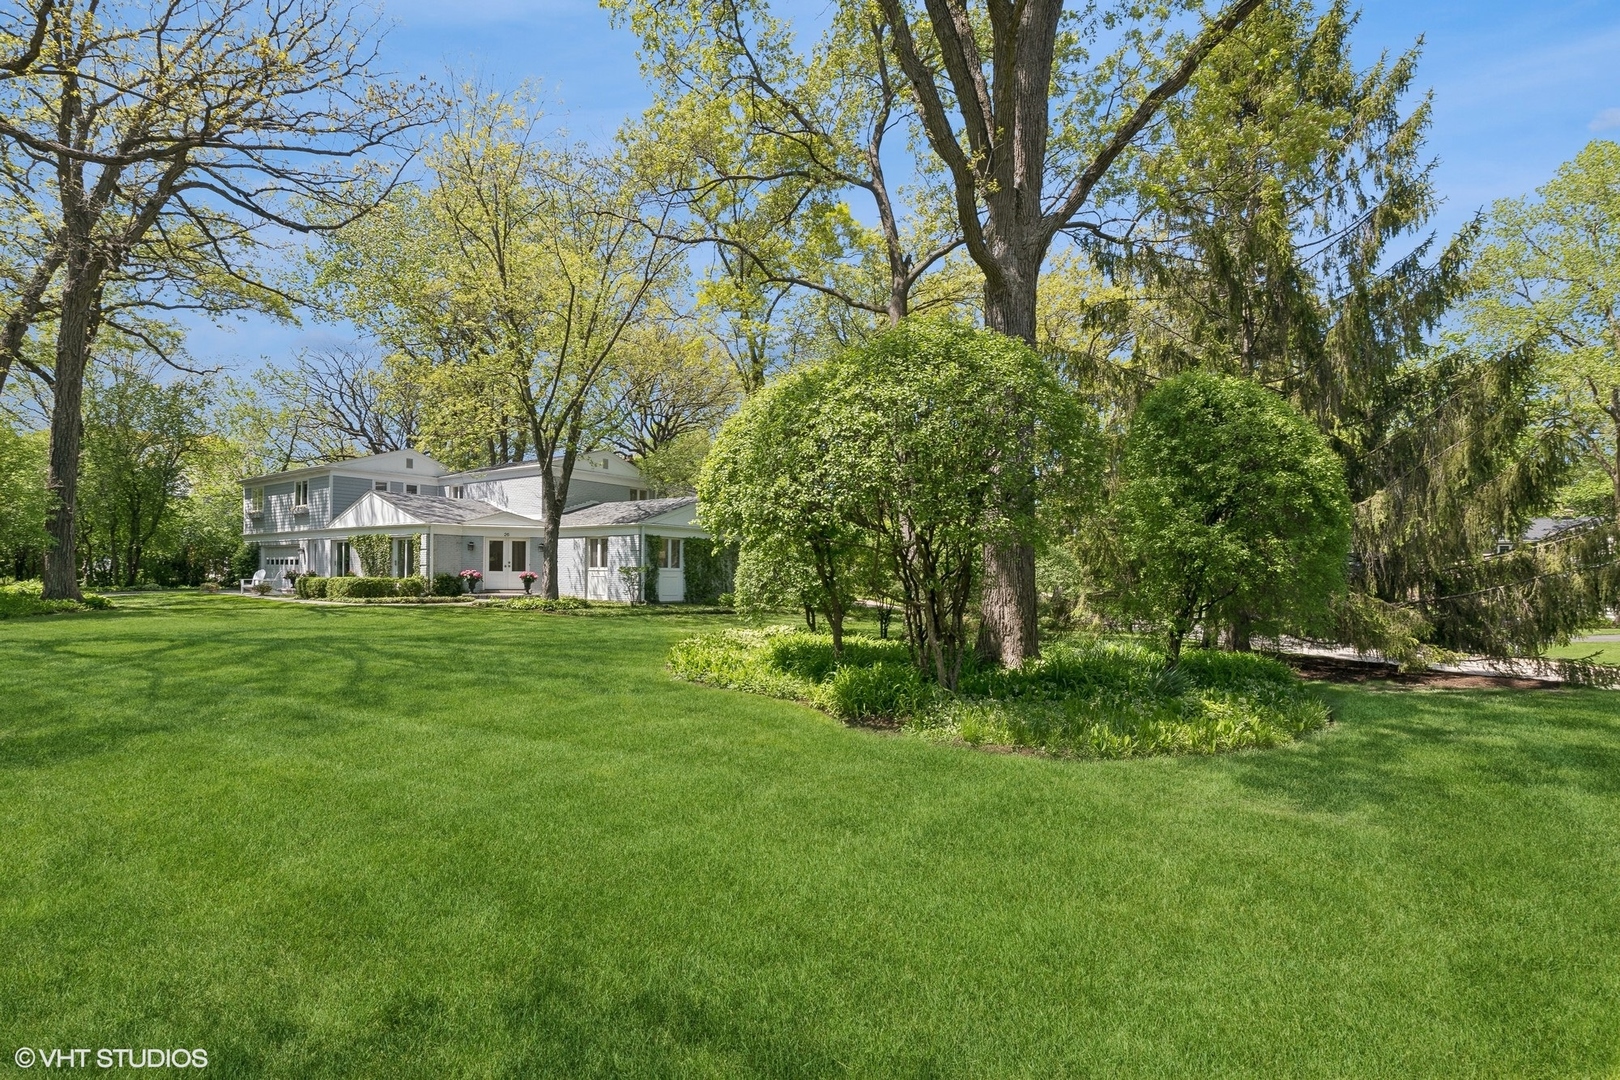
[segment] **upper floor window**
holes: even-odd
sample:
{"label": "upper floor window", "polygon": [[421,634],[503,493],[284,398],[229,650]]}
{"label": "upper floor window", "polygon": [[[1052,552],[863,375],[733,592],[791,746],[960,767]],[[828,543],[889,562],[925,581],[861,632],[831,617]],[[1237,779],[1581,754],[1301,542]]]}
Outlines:
{"label": "upper floor window", "polygon": [[414,484],[405,484],[405,493],[414,495],[418,493],[418,485]]}
{"label": "upper floor window", "polygon": [[261,486],[246,490],[246,502],[251,513],[262,513],[264,508],[264,490]]}
{"label": "upper floor window", "polygon": [[451,497],[457,499],[462,499],[465,497],[464,492],[464,486],[456,485],[451,488]]}
{"label": "upper floor window", "polygon": [[379,491],[387,491],[389,486],[387,482],[383,481],[374,481],[374,490]]}
{"label": "upper floor window", "polygon": [[649,489],[634,489],[632,494],[635,500],[647,500],[651,498],[651,493]]}
{"label": "upper floor window", "polygon": [[309,503],[309,484],[307,480],[295,481],[293,505],[300,507],[307,507]]}
{"label": "upper floor window", "polygon": [[405,458],[405,468],[409,469],[413,469],[414,465],[414,459],[409,457]]}
{"label": "upper floor window", "polygon": [[657,565],[661,568],[681,568],[682,540],[675,538],[662,538],[659,545],[658,560]]}

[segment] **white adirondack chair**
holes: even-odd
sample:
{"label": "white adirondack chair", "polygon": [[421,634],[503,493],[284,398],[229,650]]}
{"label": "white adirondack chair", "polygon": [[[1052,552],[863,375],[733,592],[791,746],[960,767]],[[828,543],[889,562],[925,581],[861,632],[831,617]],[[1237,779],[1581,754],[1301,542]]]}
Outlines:
{"label": "white adirondack chair", "polygon": [[247,593],[253,590],[253,588],[265,580],[266,574],[264,570],[260,569],[255,572],[251,579],[247,578],[241,579],[240,586],[242,593]]}

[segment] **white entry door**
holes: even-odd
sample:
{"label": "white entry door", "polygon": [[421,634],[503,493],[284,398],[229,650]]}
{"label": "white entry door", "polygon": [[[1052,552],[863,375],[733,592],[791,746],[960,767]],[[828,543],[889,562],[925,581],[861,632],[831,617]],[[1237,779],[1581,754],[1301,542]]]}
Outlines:
{"label": "white entry door", "polygon": [[484,587],[488,589],[513,590],[522,589],[522,582],[518,575],[527,569],[528,538],[508,537],[486,537],[486,566],[484,576]]}

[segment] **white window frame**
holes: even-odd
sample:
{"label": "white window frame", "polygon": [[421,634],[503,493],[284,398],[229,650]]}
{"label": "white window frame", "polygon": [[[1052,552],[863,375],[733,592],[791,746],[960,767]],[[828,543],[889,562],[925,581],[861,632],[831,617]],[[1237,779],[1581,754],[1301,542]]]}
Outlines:
{"label": "white window frame", "polygon": [[659,544],[658,565],[659,569],[681,569],[682,543],[681,538],[668,537],[662,537]]}
{"label": "white window frame", "polygon": [[419,493],[418,485],[414,484],[406,484],[404,494],[415,495]]}
{"label": "white window frame", "polygon": [[309,480],[297,480],[294,486],[293,503],[294,507],[309,507]]}
{"label": "white window frame", "polygon": [[374,482],[373,490],[376,491],[386,492],[388,489],[388,482],[384,481],[378,480]]}
{"label": "white window frame", "polygon": [[587,537],[587,569],[606,569],[608,565],[608,537]]}
{"label": "white window frame", "polygon": [[265,489],[261,486],[248,489],[247,503],[249,508],[249,512],[255,514],[263,514],[265,505]]}

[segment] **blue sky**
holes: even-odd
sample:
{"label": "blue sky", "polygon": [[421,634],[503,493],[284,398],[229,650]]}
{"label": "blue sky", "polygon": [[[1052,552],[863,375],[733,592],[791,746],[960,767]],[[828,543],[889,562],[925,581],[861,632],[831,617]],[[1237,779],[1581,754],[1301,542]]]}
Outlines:
{"label": "blue sky", "polygon": [[[1360,62],[1371,63],[1379,51],[1401,52],[1422,35],[1425,41],[1417,84],[1434,89],[1434,119],[1430,143],[1444,204],[1434,225],[1445,236],[1494,199],[1529,192],[1594,137],[1620,138],[1620,8],[1610,0],[1510,3],[1505,0],[1449,0],[1445,2],[1368,0],[1355,39]],[[402,75],[443,77],[447,70],[477,74],[502,87],[529,80],[544,87],[553,115],[562,114],[573,135],[592,141],[610,136],[622,119],[643,109],[650,98],[641,81],[630,34],[613,28],[594,0],[483,0],[461,5],[419,0],[381,0],[385,17],[394,23],[382,49],[388,66]],[[204,323],[192,329],[189,348],[200,361],[239,369],[255,367],[264,359],[285,363],[299,347],[344,340],[341,331],[312,324],[289,329],[255,318],[221,330]],[[814,18],[821,4],[793,3]]]}

